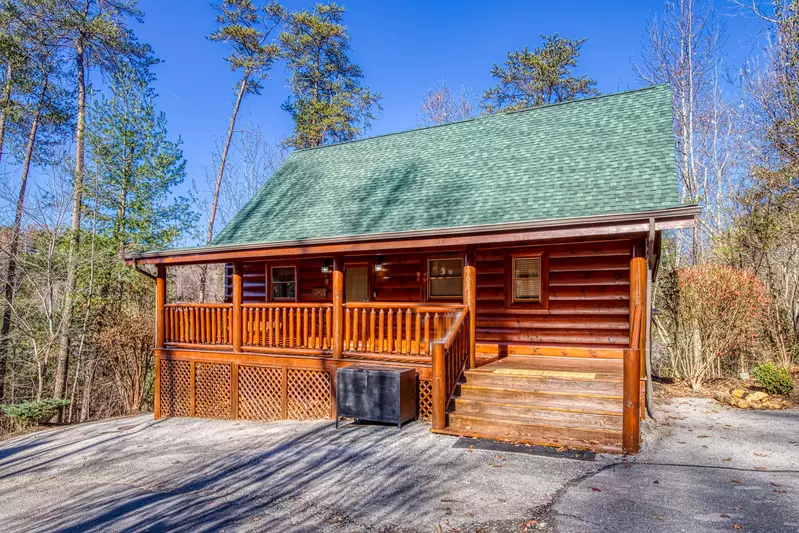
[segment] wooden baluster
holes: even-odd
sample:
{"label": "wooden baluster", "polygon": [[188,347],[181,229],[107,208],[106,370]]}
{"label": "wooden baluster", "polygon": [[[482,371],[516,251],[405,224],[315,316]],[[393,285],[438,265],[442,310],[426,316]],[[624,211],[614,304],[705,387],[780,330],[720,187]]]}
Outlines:
{"label": "wooden baluster", "polygon": [[274,309],[270,307],[267,311],[269,315],[267,322],[266,331],[267,335],[266,344],[268,346],[274,346],[274,337],[273,330],[275,323],[275,318],[273,314]]}
{"label": "wooden baluster", "polygon": [[219,310],[219,320],[218,333],[220,344],[227,344],[227,337],[226,316],[227,316],[226,312],[227,310],[223,308]]}
{"label": "wooden baluster", "polygon": [[326,308],[325,313],[326,339],[322,349],[332,349],[332,314],[333,312],[331,308]]}
{"label": "wooden baluster", "polygon": [[[306,307],[303,311],[303,323],[302,340],[301,347],[309,348],[311,345],[309,338],[308,313],[308,309]],[[310,312],[312,313],[311,320],[313,323],[313,310]]]}
{"label": "wooden baluster", "polygon": [[376,333],[375,328],[376,330],[376,313],[373,307],[370,313],[370,328],[369,343],[369,347],[368,351],[375,352],[376,350],[375,345]]}
{"label": "wooden baluster", "polygon": [[412,344],[411,346],[412,340],[412,312],[409,307],[406,311],[406,319],[405,323],[406,329],[406,333],[405,335],[407,343],[407,349],[405,353],[411,354]]}
{"label": "wooden baluster", "polygon": [[350,350],[350,343],[351,321],[351,313],[349,307],[345,311],[345,318],[344,339],[343,350]]}
{"label": "wooden baluster", "polygon": [[316,343],[315,339],[316,337],[316,314],[313,308],[311,311],[311,324],[310,337],[308,345],[309,348],[314,348]]}
{"label": "wooden baluster", "polygon": [[270,308],[270,346],[277,347],[279,343],[278,320],[279,309],[275,308]]}
{"label": "wooden baluster", "polygon": [[210,332],[211,324],[211,317],[210,319],[211,309],[207,307],[204,311],[204,331],[203,342],[206,344],[210,344],[211,330]]}
{"label": "wooden baluster", "polygon": [[382,353],[384,349],[384,310],[380,308],[379,317],[379,327],[378,325],[379,335],[377,353]]}
{"label": "wooden baluster", "polygon": [[261,319],[262,321],[261,325],[262,329],[261,342],[261,346],[269,346],[269,340],[268,340],[271,335],[271,324],[269,321],[269,309],[265,308],[262,310]]}
{"label": "wooden baluster", "polygon": [[256,308],[252,318],[252,327],[255,331],[255,335],[253,335],[252,345],[257,346],[263,343],[264,332],[261,328],[261,318],[264,314],[264,310]]}
{"label": "wooden baluster", "polygon": [[416,346],[413,352],[414,355],[419,355],[421,351],[421,314],[417,312],[416,314],[415,335]]}
{"label": "wooden baluster", "polygon": [[302,316],[301,309],[297,308],[295,313],[296,325],[296,339],[297,337],[296,345],[298,348],[303,346],[302,329]]}
{"label": "wooden baluster", "polygon": [[358,351],[359,342],[359,316],[360,314],[357,308],[353,310],[353,320],[352,343],[352,351]]}
{"label": "wooden baluster", "polygon": [[206,317],[207,323],[207,343],[213,345],[215,342],[215,335],[214,335],[216,327],[215,320],[215,316],[216,308],[208,308]]}
{"label": "wooden baluster", "polygon": [[443,336],[441,324],[441,317],[439,313],[434,313],[434,334],[436,342],[441,342]]}
{"label": "wooden baluster", "polygon": [[402,325],[403,314],[401,310],[397,310],[396,317],[397,326],[396,327],[396,353],[401,355],[403,346],[402,335],[403,332]]}
{"label": "wooden baluster", "polygon": [[367,346],[368,348],[367,327],[367,311],[365,307],[361,312],[361,344],[362,346],[361,351],[368,351]]}
{"label": "wooden baluster", "polygon": [[289,347],[294,348],[294,309],[290,308],[288,313],[289,319]]}
{"label": "wooden baluster", "polygon": [[430,317],[429,313],[425,313],[424,320],[424,332],[425,350],[423,354],[428,356],[431,354],[430,347]]}
{"label": "wooden baluster", "polygon": [[215,330],[215,313],[216,309],[212,308],[208,308],[206,312],[206,318],[207,326],[206,324],[207,343],[213,345],[215,342],[214,334]]}
{"label": "wooden baluster", "polygon": [[198,318],[197,307],[193,307],[191,310],[191,343],[197,343],[198,339],[198,323],[197,316]]}
{"label": "wooden baluster", "polygon": [[287,308],[283,307],[281,315],[280,327],[282,331],[282,342],[281,346],[287,347],[287,329],[286,325],[287,313]]}

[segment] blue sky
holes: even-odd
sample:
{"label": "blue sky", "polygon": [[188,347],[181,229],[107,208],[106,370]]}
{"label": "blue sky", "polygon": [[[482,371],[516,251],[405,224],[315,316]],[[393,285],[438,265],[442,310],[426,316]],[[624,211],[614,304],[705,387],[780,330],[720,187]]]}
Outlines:
{"label": "blue sky", "polygon": [[[607,93],[641,86],[631,67],[631,59],[638,55],[647,21],[662,10],[663,0],[647,1],[482,2],[380,1],[353,0],[341,2],[347,9],[345,20],[352,38],[352,59],[364,69],[366,85],[384,95],[382,114],[367,135],[381,134],[416,127],[422,95],[441,78],[454,87],[463,84],[480,93],[493,83],[488,72],[494,62],[501,63],[509,51],[539,44],[541,34],[559,33],[572,38],[589,38],[583,48],[579,71],[596,78],[600,92]],[[225,47],[204,37],[215,29],[214,13],[210,3],[199,0],[140,0],[146,22],[135,27],[140,39],[151,44],[162,63],[156,69],[160,109],[166,113],[171,135],[182,135],[189,179],[202,180],[202,169],[211,162],[210,153],[215,139],[225,134],[233,101],[236,77],[223,60]],[[289,116],[279,108],[288,93],[282,64],[276,67],[261,96],[248,96],[239,119],[259,123],[270,141],[277,142],[291,131]],[[745,29],[742,16],[729,18],[731,61],[737,62],[743,58]],[[309,1],[285,3],[290,10],[311,6]]]}

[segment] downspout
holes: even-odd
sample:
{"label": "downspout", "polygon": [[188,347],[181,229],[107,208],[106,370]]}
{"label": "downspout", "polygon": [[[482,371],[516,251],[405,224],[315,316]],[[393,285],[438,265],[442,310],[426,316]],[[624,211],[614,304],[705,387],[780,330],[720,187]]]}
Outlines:
{"label": "downspout", "polygon": [[653,417],[653,395],[651,351],[651,332],[652,310],[653,299],[652,294],[653,272],[655,267],[656,259],[654,248],[655,246],[655,218],[649,218],[649,235],[647,240],[646,253],[647,272],[646,291],[646,318],[645,357],[646,391],[645,402],[648,415]]}
{"label": "downspout", "polygon": [[157,280],[157,276],[150,273],[139,266],[139,262],[138,258],[133,260],[133,265],[136,271],[148,277],[153,280]]}

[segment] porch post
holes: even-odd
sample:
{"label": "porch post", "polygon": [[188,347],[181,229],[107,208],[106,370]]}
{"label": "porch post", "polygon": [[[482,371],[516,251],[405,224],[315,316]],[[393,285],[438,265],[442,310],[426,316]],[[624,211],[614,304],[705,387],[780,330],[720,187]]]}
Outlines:
{"label": "porch post", "polygon": [[646,306],[650,305],[647,296],[647,288],[648,268],[645,247],[645,241],[640,241],[633,244],[632,256],[630,267],[630,310],[631,314],[630,323],[632,324],[634,318],[632,314],[637,303],[643,309],[643,313],[638,344],[630,347],[639,351],[639,369],[641,404],[640,418],[644,419],[646,414],[645,405],[646,375],[646,347],[648,342],[647,335],[647,324],[642,321],[650,318],[650,313]]}
{"label": "porch post", "polygon": [[468,306],[469,318],[469,368],[476,368],[476,292],[477,288],[476,267],[476,257],[475,248],[471,246],[466,249],[464,256],[463,283],[463,305]]}
{"label": "porch post", "polygon": [[165,347],[165,315],[166,293],[166,265],[157,264],[156,287],[156,323],[155,356],[154,398],[154,419],[161,419],[160,384],[161,362],[161,353],[158,353]]}
{"label": "porch post", "polygon": [[243,287],[242,274],[242,263],[236,260],[233,264],[232,289],[232,304],[231,335],[233,352],[241,352],[241,347],[242,332],[241,313]]}
{"label": "porch post", "polygon": [[334,359],[339,359],[342,357],[343,345],[343,314],[344,292],[344,282],[343,263],[342,258],[337,256],[333,260],[333,270],[332,274],[333,284],[333,291],[332,300],[333,306],[332,317],[333,337],[332,354]]}
{"label": "porch post", "polygon": [[156,288],[156,338],[155,349],[163,349],[165,344],[165,315],[166,293],[166,265],[157,265]]}
{"label": "porch post", "polygon": [[[630,270],[630,340],[629,349],[624,350],[623,373],[623,448],[625,452],[634,453],[639,450],[640,442],[641,396],[641,373],[642,365],[641,358],[646,341],[645,336],[641,334],[644,325],[640,323],[636,324],[639,319],[635,316],[637,308],[643,310],[646,303],[645,293],[646,279],[646,261],[641,243],[636,241],[631,249]],[[641,313],[642,318],[647,313]]]}

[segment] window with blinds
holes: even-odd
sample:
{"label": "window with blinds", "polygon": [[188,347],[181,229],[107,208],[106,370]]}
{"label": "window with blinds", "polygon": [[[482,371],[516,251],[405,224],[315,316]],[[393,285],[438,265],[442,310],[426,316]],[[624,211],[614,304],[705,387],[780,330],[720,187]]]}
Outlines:
{"label": "window with blinds", "polygon": [[369,301],[368,286],[368,267],[347,267],[345,270],[345,302],[365,302]]}
{"label": "window with blinds", "polygon": [[428,283],[428,295],[433,298],[462,297],[463,291],[463,261],[460,259],[431,259],[429,262]]}
{"label": "window with blinds", "polygon": [[534,256],[532,257],[521,257],[513,259],[513,303],[519,303],[540,302],[541,298],[541,256]]}

